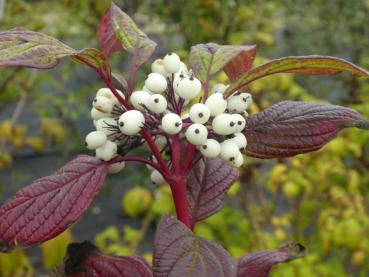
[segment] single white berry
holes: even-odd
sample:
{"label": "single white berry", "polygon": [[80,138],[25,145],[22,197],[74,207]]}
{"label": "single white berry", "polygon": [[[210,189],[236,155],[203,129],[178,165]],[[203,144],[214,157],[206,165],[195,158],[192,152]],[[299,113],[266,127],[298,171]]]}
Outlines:
{"label": "single white berry", "polygon": [[102,118],[96,121],[96,125],[95,126],[97,131],[99,131],[103,132],[108,136],[112,134],[117,132],[118,128],[118,124],[116,120],[112,118],[106,117],[108,118]]}
{"label": "single white berry", "polygon": [[96,149],[96,157],[102,160],[107,161],[111,160],[112,158],[116,156],[117,152],[117,146],[115,143],[108,140],[104,145]]}
{"label": "single white berry", "polygon": [[236,158],[232,163],[234,166],[239,167],[243,165],[244,161],[244,159],[242,153],[239,153],[237,157]]}
{"label": "single white berry", "polygon": [[180,80],[175,88],[175,93],[179,96],[184,99],[189,100],[193,99],[197,97],[201,91],[201,83],[197,78],[193,77],[186,77]]}
{"label": "single white berry", "polygon": [[157,59],[152,63],[151,67],[151,71],[154,73],[157,73],[165,77],[168,77],[170,74],[166,71],[164,67],[164,63],[162,59]]}
{"label": "single white berry", "polygon": [[211,117],[212,116],[216,116],[223,113],[226,109],[227,105],[227,101],[223,98],[223,95],[219,93],[215,93],[215,94],[210,95],[205,102],[205,105],[209,107]]}
{"label": "single white berry", "polygon": [[217,83],[219,84],[216,84],[212,87],[211,94],[218,93],[224,94],[225,90],[227,89],[228,85],[225,85],[221,83]]}
{"label": "single white berry", "polygon": [[110,116],[112,114],[108,113],[105,113],[98,110],[94,108],[92,108],[90,113],[91,117],[93,120],[97,120],[101,118],[105,118]]}
{"label": "single white berry", "polygon": [[180,67],[179,72],[183,72],[184,74],[188,74],[189,72],[188,73],[188,69],[186,65],[187,64],[185,64],[182,62],[180,62]]}
{"label": "single white berry", "polygon": [[165,77],[158,73],[150,73],[147,78],[145,82],[145,86],[151,91],[155,93],[162,93],[166,90],[167,86],[167,81]]}
{"label": "single white berry", "polygon": [[236,130],[236,123],[232,116],[232,115],[224,113],[225,114],[220,114],[215,117],[212,122],[212,127],[214,132],[220,135],[229,135],[235,132]]}
{"label": "single white berry", "polygon": [[244,113],[248,106],[246,102],[244,102],[242,97],[240,95],[236,95],[231,97],[230,97],[227,102],[227,108],[229,112],[236,113]]}
{"label": "single white berry", "polygon": [[204,145],[200,146],[200,152],[206,157],[207,157],[211,158],[216,157],[220,154],[221,148],[219,142],[214,139],[207,139]]}
{"label": "single white berry", "polygon": [[231,115],[233,119],[236,123],[236,131],[239,132],[243,131],[246,125],[246,121],[244,117],[242,115],[238,114],[233,114]]}
{"label": "single white berry", "polygon": [[134,108],[141,111],[143,111],[146,109],[143,107],[147,106],[148,99],[150,98],[151,94],[145,91],[136,91],[132,93],[130,97],[130,101]]}
{"label": "single white berry", "polygon": [[147,104],[147,108],[151,111],[157,114],[163,113],[167,108],[167,101],[164,96],[163,96],[159,94],[152,94],[148,99]]}
{"label": "single white berry", "polygon": [[163,60],[165,71],[172,74],[178,72],[180,69],[180,59],[178,55],[174,53],[168,53],[164,58]]}
{"label": "single white berry", "polygon": [[140,131],[143,127],[145,120],[144,116],[140,111],[136,110],[130,110],[125,112],[120,116],[120,117],[118,121],[118,126],[122,133],[128,135],[135,135],[140,132]]}
{"label": "single white berry", "polygon": [[190,108],[189,115],[192,122],[203,124],[207,122],[209,120],[210,116],[210,111],[208,107],[205,104],[197,103]]}
{"label": "single white berry", "polygon": [[250,107],[253,102],[252,95],[248,93],[242,93],[237,95],[245,104],[246,102],[247,110]]}
{"label": "single white berry", "polygon": [[152,182],[153,183],[157,185],[161,185],[166,183],[166,181],[162,175],[158,170],[153,170],[151,173],[150,178]]}
{"label": "single white berry", "polygon": [[98,110],[104,113],[111,113],[112,110],[114,105],[113,105],[112,101],[108,98],[103,96],[98,96],[94,98],[93,103],[93,107]]}
{"label": "single white berry", "polygon": [[105,133],[100,131],[94,131],[92,132],[91,132],[86,136],[85,141],[86,147],[91,150],[94,150],[100,147],[106,143],[107,139],[107,137]]}
{"label": "single white berry", "polygon": [[[177,88],[178,85],[184,78],[189,77],[188,75],[182,72],[177,72],[179,73],[174,74],[173,83],[173,87],[176,88]],[[180,97],[177,95],[176,93],[176,97]]]}
{"label": "single white berry", "polygon": [[145,86],[143,86],[142,91],[144,91],[150,94],[151,95],[155,93],[150,90]]}
{"label": "single white berry", "polygon": [[220,157],[225,160],[229,162],[233,162],[238,156],[240,152],[238,147],[236,143],[230,139],[229,139],[222,142],[221,145]]}
{"label": "single white berry", "polygon": [[117,162],[119,163],[115,163],[111,165],[108,171],[108,173],[112,174],[116,174],[120,172],[124,169],[125,165],[125,162]]}
{"label": "single white berry", "polygon": [[[102,96],[107,98],[111,100],[113,104],[114,105],[115,105],[119,104],[119,100],[115,97],[114,93],[108,88],[102,88],[97,91],[96,96]],[[122,98],[125,99],[125,97],[123,93],[119,90],[117,90],[117,91]]]}
{"label": "single white berry", "polygon": [[182,121],[181,117],[177,114],[173,113],[168,113],[162,118],[161,125],[162,129],[168,134],[172,135],[176,134],[180,132],[182,128]]}
{"label": "single white berry", "polygon": [[247,144],[247,140],[244,134],[242,133],[235,133],[233,138],[231,140],[235,142],[240,150],[244,150],[246,148]]}
{"label": "single white berry", "polygon": [[198,145],[202,145],[206,143],[208,132],[207,128],[203,125],[198,123],[193,123],[195,124],[191,124],[187,129],[185,133],[186,138],[191,144]]}

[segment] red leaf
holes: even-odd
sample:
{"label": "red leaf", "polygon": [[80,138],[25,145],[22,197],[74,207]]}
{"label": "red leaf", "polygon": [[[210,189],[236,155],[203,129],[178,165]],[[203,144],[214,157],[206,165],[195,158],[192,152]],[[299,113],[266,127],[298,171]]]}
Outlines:
{"label": "red leaf", "polygon": [[17,246],[27,246],[43,242],[56,236],[67,228],[77,220],[87,209],[99,191],[105,179],[109,165],[101,162],[94,157],[81,155],[67,164],[52,175],[35,180],[32,184],[20,190],[6,203],[0,207],[0,251],[7,251]]}
{"label": "red leaf", "polygon": [[266,250],[257,252],[244,257],[238,260],[237,269],[237,277],[267,277],[269,272],[275,264],[280,263],[286,262],[305,256],[305,247],[298,243],[289,243],[285,244],[274,250]]}
{"label": "red leaf", "polygon": [[191,221],[193,224],[208,217],[221,209],[224,197],[227,190],[239,176],[238,170],[228,164],[222,159],[218,158],[206,159],[204,158],[199,161],[191,170],[188,174],[187,181],[187,195],[188,207]]}
{"label": "red leaf", "polygon": [[235,276],[235,266],[234,262],[226,251],[214,243],[204,239],[196,237],[186,226],[172,216],[165,216],[161,221],[158,227],[155,238],[154,247],[153,272],[155,277],[178,276],[185,276],[208,277],[212,276],[223,277]]}
{"label": "red leaf", "polygon": [[369,121],[357,112],[351,109],[339,106],[317,103],[309,103],[301,102],[285,101],[272,106],[256,115],[252,115],[247,118],[246,127],[244,131],[247,138],[248,143],[246,151],[249,156],[260,158],[266,158],[287,157],[316,150],[320,148],[336,136],[341,129],[348,127],[355,127],[365,129],[369,129]]}
{"label": "red leaf", "polygon": [[246,50],[242,51],[229,62],[224,68],[224,70],[231,82],[234,82],[238,80],[244,73],[248,72],[251,68],[256,55],[256,47],[254,46],[248,46],[250,47]]}
{"label": "red leaf", "polygon": [[102,17],[100,21],[99,38],[99,43],[104,55],[108,57],[111,54],[122,49],[122,46],[120,42],[116,37],[114,31],[114,30],[111,25],[110,17],[110,13],[108,9]]}
{"label": "red leaf", "polygon": [[107,76],[110,80],[111,76],[111,68],[109,63],[105,56],[100,50],[93,48],[87,48],[77,52],[71,57],[76,61],[89,66],[94,69],[99,69],[104,72],[105,76]]}
{"label": "red leaf", "polygon": [[91,242],[86,241],[82,243],[74,243],[69,245],[65,261],[62,266],[62,270],[58,269],[59,274],[60,276],[60,271],[64,272],[66,277],[152,277],[152,273],[150,268],[144,260],[138,257],[123,257],[103,255]]}
{"label": "red leaf", "polygon": [[310,56],[296,56],[286,57],[270,61],[255,68],[245,73],[235,82],[228,87],[226,92],[231,93],[238,90],[256,80],[277,73],[295,73],[311,75],[319,75],[336,74],[342,72],[348,72],[356,75],[360,77],[363,76],[369,77],[369,72],[345,60],[333,57],[312,55]]}

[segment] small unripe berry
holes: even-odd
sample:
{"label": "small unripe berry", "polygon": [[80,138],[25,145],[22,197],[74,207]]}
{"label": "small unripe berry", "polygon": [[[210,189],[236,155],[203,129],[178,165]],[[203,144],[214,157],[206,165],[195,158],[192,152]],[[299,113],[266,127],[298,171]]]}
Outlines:
{"label": "small unripe berry", "polygon": [[204,145],[200,146],[200,152],[201,152],[203,156],[210,158],[216,157],[220,154],[221,148],[219,142],[213,139],[207,139]]}
{"label": "small unripe berry", "polygon": [[115,143],[108,140],[104,145],[96,149],[96,157],[102,160],[107,161],[111,160],[112,158],[116,156],[117,152],[117,146]]}
{"label": "small unripe berry", "polygon": [[132,93],[130,97],[130,101],[134,108],[141,111],[143,111],[146,109],[143,107],[147,106],[148,99],[150,98],[151,94],[145,91],[136,91]]}
{"label": "small unripe berry", "polygon": [[182,98],[186,100],[190,100],[196,98],[199,94],[201,91],[201,83],[197,78],[193,77],[186,77],[180,80],[175,88],[175,93]]}
{"label": "small unripe berry", "polygon": [[223,98],[223,95],[219,93],[215,93],[215,94],[210,95],[206,101],[205,100],[205,105],[209,107],[211,117],[212,116],[216,116],[223,113],[226,109],[227,105],[227,101]]}
{"label": "small unripe berry", "polygon": [[230,140],[226,140],[221,143],[221,150],[220,154],[221,158],[229,162],[234,162],[238,156],[240,152],[238,147],[236,143],[234,141]]}
{"label": "small unripe berry", "polygon": [[243,131],[246,125],[246,121],[244,117],[242,115],[238,114],[231,114],[232,118],[236,124],[236,131],[239,132]]}
{"label": "small unripe berry", "polygon": [[235,160],[231,163],[236,167],[239,167],[243,165],[244,161],[244,159],[242,153],[239,153]]}
{"label": "small unripe berry", "polygon": [[167,101],[164,96],[163,96],[159,94],[152,94],[148,99],[147,104],[147,108],[154,113],[159,114],[164,112],[167,108]]}
{"label": "small unripe berry", "polygon": [[124,169],[125,165],[125,162],[117,162],[119,163],[115,163],[111,165],[108,171],[108,173],[112,174],[116,174],[120,172]]}
{"label": "small unripe berry", "polygon": [[[96,94],[96,96],[102,96],[107,98],[111,100],[114,106],[115,105],[119,104],[119,101],[115,96],[112,91],[108,88],[100,88]],[[119,90],[117,90],[117,91],[122,98],[125,99],[125,97],[123,93]]]}
{"label": "small unripe berry", "polygon": [[93,107],[101,112],[106,113],[111,113],[112,110],[114,105],[113,105],[112,101],[108,98],[103,96],[97,96],[93,101]]}
{"label": "small unripe berry", "polygon": [[166,90],[167,86],[167,80],[161,74],[155,73],[150,73],[147,78],[145,82],[145,86],[151,91],[155,93],[162,93]]}
{"label": "small unripe berry", "polygon": [[152,63],[151,67],[151,71],[154,73],[156,73],[160,74],[165,77],[168,77],[170,74],[165,70],[163,60],[161,59],[157,59]]}
{"label": "small unripe berry", "polygon": [[192,122],[203,124],[207,122],[209,120],[210,116],[210,111],[208,107],[205,104],[197,103],[190,108],[189,115]]}
{"label": "small unripe berry", "polygon": [[158,170],[153,170],[151,173],[150,178],[152,182],[153,183],[157,185],[162,185],[166,183],[166,181],[162,175]]}
{"label": "small unripe berry", "polygon": [[122,133],[128,135],[135,135],[139,133],[143,126],[145,122],[145,120],[144,116],[140,111],[136,110],[130,110],[128,111],[127,111],[121,115],[118,121],[118,126]]}
{"label": "small unripe berry", "polygon": [[216,84],[212,87],[211,94],[218,93],[224,94],[225,90],[227,89],[228,85],[227,86],[221,83],[217,83],[219,84]]}
{"label": "small unripe berry", "polygon": [[105,133],[100,131],[93,131],[88,134],[85,139],[86,147],[91,150],[94,150],[100,147],[106,143],[107,139],[107,137]]}
{"label": "small unripe berry", "polygon": [[236,123],[231,114],[219,114],[213,119],[212,123],[212,127],[214,132],[220,135],[229,135],[235,132],[236,130]]}
{"label": "small unripe berry", "polygon": [[172,135],[176,134],[180,132],[182,128],[182,122],[181,118],[178,114],[172,113],[168,113],[162,118],[161,125],[162,129],[168,134]]}
{"label": "small unripe berry", "polygon": [[247,144],[247,140],[244,134],[242,133],[235,133],[233,138],[231,140],[235,142],[240,150],[244,150],[246,148]]}
{"label": "small unripe berry", "polygon": [[101,118],[106,118],[110,116],[112,114],[108,113],[105,113],[98,110],[94,108],[92,108],[90,114],[92,119],[97,120]]}
{"label": "small unripe berry", "polygon": [[163,60],[164,66],[165,71],[172,74],[178,72],[180,69],[180,59],[178,55],[174,53],[168,53],[164,58]]}
{"label": "small unripe berry", "polygon": [[108,136],[112,134],[117,132],[117,128],[116,128],[118,125],[116,120],[108,117],[109,118],[102,118],[96,121],[96,125],[95,126],[97,131],[99,131],[103,132]]}
{"label": "small unripe berry", "polygon": [[203,125],[198,123],[194,123],[188,127],[185,133],[186,138],[191,144],[198,145],[202,145],[206,143],[208,132],[207,128]]}

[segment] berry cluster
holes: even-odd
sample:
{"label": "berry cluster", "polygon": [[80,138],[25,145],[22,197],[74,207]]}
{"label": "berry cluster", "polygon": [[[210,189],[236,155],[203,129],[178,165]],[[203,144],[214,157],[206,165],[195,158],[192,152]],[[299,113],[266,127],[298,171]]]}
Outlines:
{"label": "berry cluster", "polygon": [[[108,161],[118,155],[124,155],[132,148],[145,144],[140,132],[144,127],[149,130],[159,150],[163,153],[167,151],[171,136],[178,134],[181,139],[185,139],[191,144],[195,145],[198,151],[205,157],[219,157],[238,167],[242,165],[244,161],[241,152],[247,145],[246,137],[242,132],[246,124],[247,110],[253,102],[250,94],[237,92],[225,100],[224,93],[228,86],[221,84],[217,84],[213,86],[209,96],[205,100],[199,96],[202,90],[201,83],[186,66],[175,53],[169,53],[162,59],[158,59],[153,62],[151,67],[152,71],[147,77],[142,90],[134,91],[130,96],[118,91],[120,95],[129,102],[133,108],[129,109],[121,105],[109,88],[103,88],[98,91],[94,100],[91,115],[97,130],[88,134],[86,138],[86,145],[88,149],[96,150],[96,156],[104,161]],[[149,166],[152,171],[151,180],[158,184],[166,182],[163,177],[157,170]],[[124,163],[114,163],[110,170],[113,174],[124,168]]]}

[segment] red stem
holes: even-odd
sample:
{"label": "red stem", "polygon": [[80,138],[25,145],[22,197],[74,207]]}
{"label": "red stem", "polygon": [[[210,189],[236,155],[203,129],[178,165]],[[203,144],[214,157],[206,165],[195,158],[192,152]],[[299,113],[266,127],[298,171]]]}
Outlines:
{"label": "red stem", "polygon": [[187,153],[186,158],[184,162],[183,168],[183,172],[187,172],[188,169],[191,164],[192,160],[193,160],[196,148],[196,146],[191,144],[189,144],[187,148]]}
{"label": "red stem", "polygon": [[192,229],[193,227],[190,221],[187,207],[186,190],[186,185],[182,177],[177,179],[173,181],[170,185],[173,196],[174,201],[176,210],[177,218],[189,228]]}

